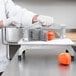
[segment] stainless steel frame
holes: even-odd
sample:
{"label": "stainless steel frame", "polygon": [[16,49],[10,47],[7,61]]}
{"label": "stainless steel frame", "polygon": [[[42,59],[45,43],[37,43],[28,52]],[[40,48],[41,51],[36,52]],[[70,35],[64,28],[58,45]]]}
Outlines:
{"label": "stainless steel frame", "polygon": [[[12,59],[13,56],[16,51],[17,51],[18,48],[20,47],[20,45],[19,46],[17,42],[9,42],[6,40],[6,28],[8,28],[8,27],[4,27],[4,28],[2,28],[2,42],[4,45],[6,45],[6,57],[7,57],[7,59],[9,59],[9,60]],[[12,47],[14,47],[14,49]],[[12,51],[14,51],[14,53]],[[11,54],[11,53],[13,53]],[[18,28],[17,28],[18,29]],[[15,47],[16,46],[16,47]],[[11,48],[12,48],[12,49]],[[12,54],[13,54],[13,55]]]}
{"label": "stainless steel frame", "polygon": [[[35,45],[31,44],[34,46],[30,46],[30,45],[28,38],[30,36],[26,35],[25,37],[24,35],[21,43],[21,46],[19,50],[19,52],[18,59],[21,60],[23,52],[26,53],[24,51],[27,49],[33,48],[33,49],[37,48],[38,49],[42,47],[42,49],[46,47],[41,46],[45,44],[38,45],[40,44],[36,45],[35,43]],[[35,25],[36,28],[36,26],[40,25],[39,28],[40,26],[42,30],[47,29],[57,29],[57,27],[60,27],[58,29],[60,29],[60,39],[64,39],[66,36],[66,26],[67,25],[63,24],[56,26],[56,24],[52,25],[54,26],[48,27],[41,27],[40,23],[39,23]],[[28,29],[25,28],[26,31],[24,32],[23,30],[23,34],[28,33]],[[28,42],[29,44],[27,46],[26,42]],[[25,44],[22,43],[25,42]],[[73,53],[74,55],[74,50]],[[37,27],[37,28],[38,28],[39,27]],[[25,39],[26,39],[26,40],[25,41]],[[46,46],[47,46],[47,45],[46,44]],[[65,44],[65,46],[66,46],[66,45]]]}

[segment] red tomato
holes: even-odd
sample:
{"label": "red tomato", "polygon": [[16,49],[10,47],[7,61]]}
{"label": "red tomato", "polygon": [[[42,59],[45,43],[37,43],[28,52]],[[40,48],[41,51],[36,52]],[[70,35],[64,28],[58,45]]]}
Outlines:
{"label": "red tomato", "polygon": [[47,34],[47,39],[49,40],[53,40],[55,36],[53,32],[52,31],[48,31]]}
{"label": "red tomato", "polygon": [[58,60],[60,64],[70,64],[71,60],[71,57],[69,53],[62,53],[58,56]]}

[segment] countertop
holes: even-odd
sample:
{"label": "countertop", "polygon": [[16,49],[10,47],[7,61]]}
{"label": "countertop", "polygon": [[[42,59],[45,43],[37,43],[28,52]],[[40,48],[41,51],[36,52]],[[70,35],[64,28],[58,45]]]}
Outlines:
{"label": "countertop", "polygon": [[[65,65],[67,66],[61,65],[60,65],[57,59],[58,57],[58,55],[54,53],[54,54],[49,53],[51,54],[44,54],[40,52],[40,54],[38,54],[32,55],[31,52],[28,56],[26,52],[26,56],[22,61],[18,61],[17,54],[18,56],[18,51],[12,60],[9,64],[6,70],[3,74],[2,76],[76,76],[76,60],[73,61],[69,64],[71,65]],[[40,49],[39,51],[41,51]]]}

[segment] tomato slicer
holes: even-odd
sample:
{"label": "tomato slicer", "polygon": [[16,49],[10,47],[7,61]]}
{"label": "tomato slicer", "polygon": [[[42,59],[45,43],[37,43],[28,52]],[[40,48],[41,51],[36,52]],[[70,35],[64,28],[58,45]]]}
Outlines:
{"label": "tomato slicer", "polygon": [[[28,27],[23,27],[23,38],[18,42],[19,46],[20,44],[21,46],[18,51],[18,59],[20,60],[24,58],[25,56],[25,51],[28,49],[47,49],[45,50],[50,49],[53,47],[54,49],[54,47],[59,48],[61,49],[59,50],[63,49],[61,50],[67,50],[65,49],[69,50],[69,54],[70,53],[72,57],[74,57],[74,53],[75,53],[72,47],[70,46],[75,44],[70,40],[71,39],[66,38],[66,25],[64,24],[58,25],[54,24],[51,26],[44,26],[39,23],[35,23],[37,24],[34,24],[27,28]],[[38,38],[39,36],[37,35],[41,34],[37,32],[41,31],[39,30],[44,31],[46,29],[51,29],[49,30],[55,29],[59,29],[60,31],[60,37],[58,38],[52,39],[54,40],[48,41],[43,35],[45,34],[42,34],[40,35],[44,37]],[[35,39],[31,40],[29,38],[30,34],[29,33],[29,29],[32,30],[33,28],[34,37],[33,38]],[[36,36],[36,40],[35,38]],[[46,39],[43,39],[44,38]]]}

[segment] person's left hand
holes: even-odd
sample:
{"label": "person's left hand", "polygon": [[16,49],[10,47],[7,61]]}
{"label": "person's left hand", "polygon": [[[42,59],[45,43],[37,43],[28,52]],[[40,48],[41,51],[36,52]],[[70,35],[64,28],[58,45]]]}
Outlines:
{"label": "person's left hand", "polygon": [[3,26],[3,21],[1,19],[0,24],[0,28],[4,27]]}

